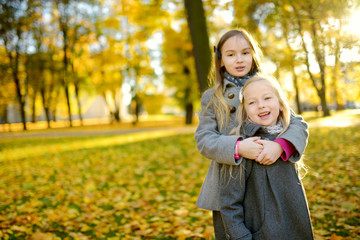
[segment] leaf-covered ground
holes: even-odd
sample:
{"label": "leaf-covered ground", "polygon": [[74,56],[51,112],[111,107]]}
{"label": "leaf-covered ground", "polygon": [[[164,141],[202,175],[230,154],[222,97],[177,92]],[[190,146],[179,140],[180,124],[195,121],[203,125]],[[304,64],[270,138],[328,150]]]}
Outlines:
{"label": "leaf-covered ground", "polygon": [[[196,199],[209,165],[209,160],[200,156],[196,148],[193,134],[169,136],[153,133],[136,133],[129,135],[81,137],[8,139],[0,139],[0,239],[167,239],[213,239],[212,218],[210,212],[199,209],[195,206]],[[360,197],[360,162],[360,132],[358,127],[347,128],[312,128],[308,147],[306,152],[305,161],[311,169],[303,181],[307,192],[316,239],[355,239],[360,233],[360,213],[359,209]]]}
{"label": "leaf-covered ground", "polygon": [[305,186],[311,214],[313,226],[318,239],[324,239],[319,236],[325,236],[325,239],[329,239],[332,235],[332,240],[341,239],[359,239],[360,231],[360,150],[360,129],[358,125],[357,127],[339,128],[311,128],[309,141],[304,158],[305,163],[309,166],[309,172],[303,180]]}

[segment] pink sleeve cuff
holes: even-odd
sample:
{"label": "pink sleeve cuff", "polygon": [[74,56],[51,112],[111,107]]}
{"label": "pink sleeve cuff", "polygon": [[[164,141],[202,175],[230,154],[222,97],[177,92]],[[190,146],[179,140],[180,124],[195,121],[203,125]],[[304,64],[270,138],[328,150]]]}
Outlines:
{"label": "pink sleeve cuff", "polygon": [[287,161],[290,156],[294,153],[296,152],[296,150],[293,144],[286,140],[282,138],[279,138],[273,141],[279,143],[284,151],[283,152],[281,155],[281,157],[283,161]]}

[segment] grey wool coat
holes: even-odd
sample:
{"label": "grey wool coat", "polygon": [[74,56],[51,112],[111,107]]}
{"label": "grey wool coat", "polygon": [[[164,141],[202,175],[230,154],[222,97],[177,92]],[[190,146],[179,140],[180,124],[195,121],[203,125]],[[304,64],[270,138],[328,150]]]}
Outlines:
{"label": "grey wool coat", "polygon": [[[241,167],[236,166],[230,169],[228,164],[220,166],[227,171],[222,171],[220,192],[221,206],[221,214],[228,239],[247,240],[271,240],[275,239],[280,240],[314,240],[309,211],[304,190],[296,170],[295,163],[289,161],[277,160],[273,165],[262,165],[255,161],[243,158]],[[244,138],[255,136],[259,136],[263,139],[270,140],[274,140],[276,135],[268,134],[266,130],[257,124],[248,122],[243,125],[242,132]]]}
{"label": "grey wool coat", "polygon": [[[224,78],[224,84],[223,93],[231,108],[230,120],[228,126],[220,131],[218,127],[216,112],[213,106],[206,108],[215,90],[212,88],[204,92],[201,101],[201,111],[199,114],[199,124],[195,133],[195,138],[198,150],[202,155],[211,160],[210,165],[199,195],[196,205],[201,208],[211,210],[220,211],[220,168],[221,164],[235,165],[239,165],[241,161],[234,160],[235,144],[240,136],[234,135],[229,135],[229,133],[236,125],[235,121],[237,109],[239,105],[239,92],[241,88]],[[296,152],[290,156],[289,161],[295,162],[299,160],[307,145],[308,133],[308,126],[301,116],[292,115],[289,128],[280,137],[290,142],[294,145]]]}

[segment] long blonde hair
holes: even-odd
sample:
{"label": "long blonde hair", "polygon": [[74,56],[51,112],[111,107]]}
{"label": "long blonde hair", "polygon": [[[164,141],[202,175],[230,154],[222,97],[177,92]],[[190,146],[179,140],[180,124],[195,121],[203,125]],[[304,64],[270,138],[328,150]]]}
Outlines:
{"label": "long blonde hair", "polygon": [[220,39],[215,49],[213,61],[212,68],[209,74],[209,79],[210,85],[213,85],[214,89],[214,93],[205,110],[211,105],[213,104],[218,118],[219,130],[223,129],[224,127],[228,125],[229,121],[230,112],[229,107],[230,107],[223,94],[223,91],[225,67],[221,65],[221,58],[222,60],[221,51],[223,46],[228,39],[232,37],[237,36],[241,37],[248,41],[251,48],[252,56],[253,59],[251,69],[249,73],[250,74],[257,72],[261,72],[260,64],[262,56],[262,52],[258,44],[248,32],[244,29],[238,29],[234,30],[231,30],[225,33]]}
{"label": "long blonde hair", "polygon": [[[247,80],[242,89],[240,90],[239,97],[240,102],[236,118],[238,125],[229,133],[232,134],[241,135],[241,132],[243,124],[248,119],[248,115],[245,108],[244,99],[244,92],[250,84],[261,81],[265,81],[268,86],[272,88],[279,101],[280,106],[280,110],[278,118],[278,121],[280,121],[283,127],[282,131],[278,135],[277,137],[284,133],[288,128],[290,124],[290,118],[291,114],[289,105],[286,94],[282,89],[280,85],[276,79],[271,76],[263,74],[258,74],[253,77]],[[296,169],[299,177],[302,178],[305,176],[308,170],[307,166],[303,162],[302,156],[299,161],[296,162]],[[233,166],[232,165],[228,166],[223,166],[221,170],[221,174],[224,179],[228,170],[230,177],[228,181],[235,176],[232,175],[233,171]],[[241,185],[242,164],[241,162],[239,166],[240,182]]]}

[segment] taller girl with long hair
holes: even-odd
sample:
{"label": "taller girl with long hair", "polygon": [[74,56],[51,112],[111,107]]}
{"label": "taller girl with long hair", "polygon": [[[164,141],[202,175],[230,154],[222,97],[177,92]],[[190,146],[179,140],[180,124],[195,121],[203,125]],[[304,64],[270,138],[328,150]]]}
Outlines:
{"label": "taller girl with long hair", "polygon": [[244,139],[239,135],[229,135],[230,131],[237,125],[236,119],[237,109],[239,105],[239,92],[248,79],[258,73],[262,73],[261,62],[262,53],[257,43],[248,32],[243,29],[231,30],[225,33],[214,48],[214,66],[212,78],[214,79],[214,85],[203,94],[201,101],[201,111],[199,115],[199,124],[195,133],[195,140],[200,153],[211,160],[210,166],[199,195],[197,203],[198,207],[213,211],[213,221],[216,239],[226,239],[225,229],[220,211],[220,172],[222,164],[231,165],[241,165],[242,157],[256,161],[261,164],[267,165],[273,163],[280,157],[285,161],[291,160],[295,162],[299,159],[304,151],[307,144],[308,132],[308,126],[301,116],[297,116],[292,112],[289,126],[285,132],[281,134],[278,138],[268,144],[262,144],[257,136]]}

